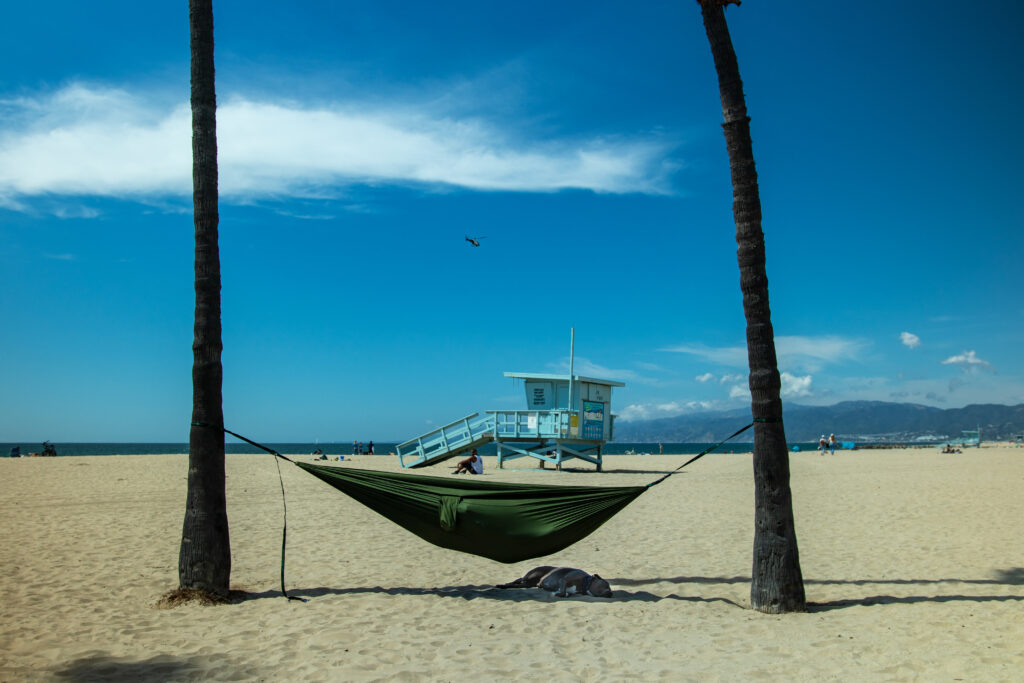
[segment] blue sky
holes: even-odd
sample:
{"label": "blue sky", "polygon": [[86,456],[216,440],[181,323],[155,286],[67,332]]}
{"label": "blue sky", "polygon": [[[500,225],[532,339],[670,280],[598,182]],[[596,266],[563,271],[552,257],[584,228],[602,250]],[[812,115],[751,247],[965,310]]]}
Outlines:
{"label": "blue sky", "polygon": [[[568,372],[570,327],[575,327],[577,372],[621,380],[612,408],[624,421],[748,405],[744,333],[727,162],[714,69],[696,2],[293,2],[215,1],[226,424],[263,441],[403,440],[478,410],[524,407],[522,391],[503,371]],[[942,406],[1024,402],[1022,267],[1024,236],[1019,29],[1024,19],[1019,2],[989,2],[982,12],[953,1],[885,3],[750,0],[726,11],[745,84],[761,187],[772,309],[786,402],[825,404],[861,398]],[[187,2],[8,3],[0,31],[0,292],[0,441],[185,441],[191,407],[193,283]],[[466,237],[486,236],[475,249]]]}

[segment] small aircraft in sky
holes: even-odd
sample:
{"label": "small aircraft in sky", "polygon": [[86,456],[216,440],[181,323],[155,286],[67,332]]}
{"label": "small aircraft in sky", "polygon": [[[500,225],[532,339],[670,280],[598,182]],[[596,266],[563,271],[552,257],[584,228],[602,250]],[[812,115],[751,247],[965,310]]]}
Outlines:
{"label": "small aircraft in sky", "polygon": [[486,236],[476,238],[472,238],[468,236],[465,236],[465,240],[469,242],[474,247],[479,247],[480,245],[479,239],[486,239]]}

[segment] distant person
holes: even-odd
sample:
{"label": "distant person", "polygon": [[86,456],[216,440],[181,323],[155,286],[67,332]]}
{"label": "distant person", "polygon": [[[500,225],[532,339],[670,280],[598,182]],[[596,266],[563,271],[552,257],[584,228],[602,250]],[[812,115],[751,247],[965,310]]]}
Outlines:
{"label": "distant person", "polygon": [[372,440],[368,443],[367,451],[367,455],[374,455],[374,444]]}
{"label": "distant person", "polygon": [[459,462],[453,474],[461,474],[465,473],[474,474],[482,474],[483,472],[482,459],[478,454],[476,449],[473,449],[470,457]]}
{"label": "distant person", "polygon": [[362,442],[358,442],[357,447],[357,454],[362,454],[363,452],[363,446]]}
{"label": "distant person", "polygon": [[352,449],[352,455],[356,455],[357,453],[357,443],[354,439]]}
{"label": "distant person", "polygon": [[820,455],[824,456],[827,443],[825,436],[822,434],[819,440],[819,449]]}
{"label": "distant person", "polygon": [[835,454],[836,446],[836,440],[834,434],[830,434],[828,440],[828,445],[830,450],[830,454],[833,455]]}
{"label": "distant person", "polygon": [[10,458],[21,458],[20,446],[16,446],[10,449]]}

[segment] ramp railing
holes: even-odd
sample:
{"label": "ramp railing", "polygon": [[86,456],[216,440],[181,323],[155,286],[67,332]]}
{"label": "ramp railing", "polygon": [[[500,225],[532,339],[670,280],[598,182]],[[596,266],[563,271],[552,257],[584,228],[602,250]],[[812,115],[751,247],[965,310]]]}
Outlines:
{"label": "ramp railing", "polygon": [[[494,429],[493,417],[489,415],[480,418],[478,413],[474,413],[398,445],[395,450],[403,467],[413,467],[442,460],[454,453],[491,441]],[[412,458],[412,462],[406,465],[406,458]]]}

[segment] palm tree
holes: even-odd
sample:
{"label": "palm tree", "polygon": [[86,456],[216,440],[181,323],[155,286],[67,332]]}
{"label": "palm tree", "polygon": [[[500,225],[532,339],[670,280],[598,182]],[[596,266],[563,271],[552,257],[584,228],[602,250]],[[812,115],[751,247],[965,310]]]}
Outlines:
{"label": "palm tree", "polygon": [[218,177],[216,131],[216,107],[212,0],[189,0],[191,61],[191,85],[194,223],[195,227],[195,289],[196,299],[193,350],[193,408],[189,442],[188,492],[179,559],[179,588],[186,590],[197,590],[222,598],[228,596],[231,560],[225,489],[225,458],[222,404],[221,323],[220,292],[221,286],[218,241]]}
{"label": "palm tree", "polygon": [[740,0],[698,0],[718,77],[733,190],[733,208],[744,311],[747,323],[749,377],[754,423],[755,534],[752,571],[751,604],[754,609],[770,613],[805,611],[806,603],[795,532],[789,476],[788,450],[782,418],[781,386],[770,314],[760,202],[749,123],[738,65],[725,18],[724,6]]}

